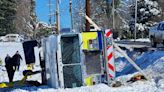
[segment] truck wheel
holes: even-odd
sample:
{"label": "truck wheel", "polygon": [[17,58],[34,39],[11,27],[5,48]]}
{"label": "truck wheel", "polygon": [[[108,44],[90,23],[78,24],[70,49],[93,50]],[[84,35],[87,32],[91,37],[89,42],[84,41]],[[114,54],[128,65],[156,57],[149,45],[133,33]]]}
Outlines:
{"label": "truck wheel", "polygon": [[154,41],[154,38],[151,38],[151,45],[152,47],[156,47],[157,46],[157,42]]}

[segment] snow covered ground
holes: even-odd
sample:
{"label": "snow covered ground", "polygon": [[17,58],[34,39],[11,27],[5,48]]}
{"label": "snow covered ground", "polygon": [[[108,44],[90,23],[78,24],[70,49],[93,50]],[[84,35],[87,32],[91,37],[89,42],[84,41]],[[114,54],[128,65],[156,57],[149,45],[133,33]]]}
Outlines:
{"label": "snow covered ground", "polygon": [[150,39],[148,38],[142,38],[138,39],[134,40],[136,39],[125,39],[125,40],[113,39],[116,41],[131,41],[144,42],[150,42]]}
{"label": "snow covered ground", "polygon": [[[150,42],[150,39],[148,38],[139,38],[141,39],[136,39],[136,41],[143,42]],[[134,39],[130,39],[130,41],[134,41]]]}
{"label": "snow covered ground", "polygon": [[[26,70],[27,68],[26,66],[24,53],[22,43],[20,42],[0,42],[0,57],[2,61],[2,66],[0,66],[0,82],[8,82],[8,79],[6,69],[4,65],[5,65],[5,64],[4,60],[7,54],[10,54],[8,55],[12,56],[17,52],[15,51],[19,51],[20,54],[23,60],[21,60],[20,65],[20,70],[15,72],[15,75],[13,80],[15,81],[19,80],[23,78],[23,73],[22,75],[23,70]],[[40,70],[39,61],[39,52],[38,48],[35,47],[34,49],[36,58],[34,59],[36,59],[35,68],[34,70]],[[31,80],[36,79],[34,80],[38,79],[38,81],[41,81],[40,75],[38,73],[37,75],[33,75],[35,76],[30,79]]]}
{"label": "snow covered ground", "polygon": [[[120,73],[118,77],[114,80],[116,81],[120,81],[122,84],[122,86],[120,87],[114,87],[108,86],[104,84],[100,84],[92,86],[86,87],[87,86],[77,88],[67,89],[57,89],[49,88],[48,86],[34,87],[26,87],[1,90],[0,88],[0,92],[6,91],[17,92],[164,92],[164,51],[149,51],[144,53],[143,53],[135,59],[137,61],[135,61],[143,70],[149,79],[146,82],[145,80],[139,81],[132,83],[127,83],[126,81],[130,79],[133,75],[138,74],[138,73],[132,65],[128,63],[128,62],[121,54],[117,52],[117,57],[119,58],[118,56],[122,56],[120,57],[119,61],[115,62],[117,63],[116,69],[117,67],[117,73]],[[3,67],[0,67],[0,82],[4,81],[8,81],[7,77],[6,79],[5,71],[3,71]],[[21,77],[18,77],[21,71],[19,73],[18,71],[15,75],[18,79]],[[38,74],[36,77],[35,75],[35,79],[39,78]],[[39,69],[39,67],[36,67],[36,69]]]}

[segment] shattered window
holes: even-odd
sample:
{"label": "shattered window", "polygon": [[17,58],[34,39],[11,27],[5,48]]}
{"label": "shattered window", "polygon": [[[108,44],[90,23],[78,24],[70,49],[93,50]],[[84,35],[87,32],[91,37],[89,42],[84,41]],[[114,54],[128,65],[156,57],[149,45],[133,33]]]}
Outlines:
{"label": "shattered window", "polygon": [[63,67],[64,81],[65,88],[69,88],[78,87],[82,86],[82,75],[81,71],[82,73],[81,69],[81,65],[73,65],[71,66],[65,66]]}
{"label": "shattered window", "polygon": [[99,51],[84,51],[85,57],[85,61],[86,71],[87,75],[97,74],[101,74],[102,70],[101,69],[101,64],[102,66],[101,62],[102,64],[101,56],[101,52]]}
{"label": "shattered window", "polygon": [[62,62],[64,66],[63,69],[64,85],[65,88],[69,88],[78,87],[82,86],[83,82],[82,81],[82,73],[80,61],[81,60],[80,57],[80,52],[79,39],[78,35],[73,35],[69,36],[62,36],[61,39],[61,44],[62,58]]}
{"label": "shattered window", "polygon": [[62,60],[63,64],[69,64],[76,63],[80,63],[80,53],[79,40],[78,36],[73,36],[71,37],[62,37],[61,40],[61,44],[62,56]]}

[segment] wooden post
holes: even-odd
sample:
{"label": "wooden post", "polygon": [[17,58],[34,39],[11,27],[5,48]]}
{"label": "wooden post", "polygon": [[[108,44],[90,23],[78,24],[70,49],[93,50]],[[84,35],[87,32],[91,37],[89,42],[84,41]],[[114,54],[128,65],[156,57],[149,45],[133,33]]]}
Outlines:
{"label": "wooden post", "polygon": [[60,12],[59,5],[59,0],[56,0],[56,18],[57,30],[57,34],[61,33],[60,32],[60,15],[59,10]]}
{"label": "wooden post", "polygon": [[[90,0],[86,0],[86,14],[89,18],[90,16]],[[90,24],[88,20],[86,18],[86,30],[84,31],[90,31]]]}

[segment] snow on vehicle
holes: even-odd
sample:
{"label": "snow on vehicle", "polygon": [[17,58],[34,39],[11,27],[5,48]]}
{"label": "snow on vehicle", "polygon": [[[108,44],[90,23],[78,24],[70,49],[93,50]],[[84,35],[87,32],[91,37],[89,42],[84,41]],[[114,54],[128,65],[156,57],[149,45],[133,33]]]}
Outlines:
{"label": "snow on vehicle", "polygon": [[3,41],[6,42],[22,42],[24,40],[22,36],[18,34],[8,34],[0,39]]}
{"label": "snow on vehicle", "polygon": [[150,29],[149,34],[149,35],[151,42],[151,46],[156,47],[158,43],[160,43],[164,44],[164,21],[162,22],[161,22]]}
{"label": "snow on vehicle", "polygon": [[3,40],[5,37],[6,36],[1,36],[0,39],[0,41],[4,41]]}

